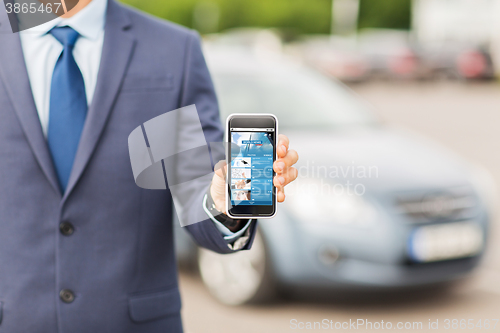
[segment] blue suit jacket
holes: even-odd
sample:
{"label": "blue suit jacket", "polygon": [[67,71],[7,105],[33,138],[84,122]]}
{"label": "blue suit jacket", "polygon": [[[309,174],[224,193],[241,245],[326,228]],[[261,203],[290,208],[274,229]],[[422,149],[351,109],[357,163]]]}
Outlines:
{"label": "blue suit jacket", "polygon": [[[191,31],[147,16],[111,1],[108,8],[102,59],[96,91],[88,115],[66,193],[62,195],[58,189],[57,180],[32,96],[18,35],[11,32],[3,5],[0,11],[0,332],[121,332],[181,332],[180,302],[173,245],[171,196],[169,190],[157,191],[140,189],[134,182],[127,146],[128,135],[138,126],[151,118],[186,105],[196,104],[207,142],[221,141],[223,136],[214,89],[201,51],[199,37]],[[231,252],[213,222],[208,220],[187,227],[190,233],[200,245],[221,253]],[[192,200],[192,212],[202,215],[201,199],[208,184],[200,184],[200,190]],[[76,228],[71,237],[59,233],[59,223],[69,220]],[[61,289],[72,289],[77,297],[67,305],[58,298]],[[179,137],[190,135],[173,123],[167,130],[171,134],[173,145]]]}

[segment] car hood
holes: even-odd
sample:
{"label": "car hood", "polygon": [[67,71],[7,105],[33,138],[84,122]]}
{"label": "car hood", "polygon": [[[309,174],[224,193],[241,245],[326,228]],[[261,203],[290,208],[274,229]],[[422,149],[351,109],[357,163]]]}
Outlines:
{"label": "car hood", "polygon": [[366,190],[373,192],[385,192],[440,189],[470,184],[472,167],[452,152],[433,141],[408,130],[390,127],[380,126],[375,127],[345,130],[312,132],[298,131],[287,132],[291,142],[291,147],[299,152],[300,158],[298,165],[299,177],[311,177],[324,179],[329,182],[345,184],[348,180],[352,184],[363,184]]}

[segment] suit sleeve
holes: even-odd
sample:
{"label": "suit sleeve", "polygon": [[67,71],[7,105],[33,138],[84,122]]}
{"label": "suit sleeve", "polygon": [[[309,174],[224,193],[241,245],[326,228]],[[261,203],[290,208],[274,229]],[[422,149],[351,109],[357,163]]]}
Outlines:
{"label": "suit sleeve", "polygon": [[[192,33],[188,39],[183,84],[180,99],[180,107],[196,104],[198,115],[205,138],[206,143],[221,143],[224,139],[224,134],[220,118],[218,104],[213,83],[202,52],[200,38],[196,33]],[[185,227],[199,245],[206,248],[219,253],[230,253],[235,252],[233,245],[228,241],[203,209],[204,197],[211,183],[211,176],[200,178],[186,207],[191,220],[202,221]],[[189,126],[185,126],[186,122],[181,119],[178,128],[179,134],[178,141],[181,146],[189,138]],[[246,234],[248,238],[242,250],[250,248],[255,234],[257,221],[252,221]],[[217,149],[211,148],[211,170],[213,171],[214,164],[225,158],[223,149]],[[180,161],[176,167],[184,172],[189,169],[190,165],[186,165],[186,161]]]}

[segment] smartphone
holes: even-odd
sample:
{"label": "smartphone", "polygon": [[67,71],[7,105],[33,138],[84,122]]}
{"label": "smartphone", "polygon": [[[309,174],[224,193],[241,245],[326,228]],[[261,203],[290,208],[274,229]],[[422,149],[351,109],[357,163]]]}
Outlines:
{"label": "smartphone", "polygon": [[226,193],[227,215],[233,219],[268,218],[274,217],[277,211],[276,189],[273,183],[274,174],[273,165],[276,159],[276,150],[278,130],[278,121],[275,115],[269,114],[230,114],[226,122],[226,139],[228,143],[226,154],[227,164]]}

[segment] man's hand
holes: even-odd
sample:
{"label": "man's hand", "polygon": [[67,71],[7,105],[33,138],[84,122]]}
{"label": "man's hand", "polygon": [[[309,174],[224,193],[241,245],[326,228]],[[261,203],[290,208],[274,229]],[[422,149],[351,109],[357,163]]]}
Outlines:
{"label": "man's hand", "polygon": [[[276,149],[278,158],[275,162],[273,168],[276,173],[273,182],[277,189],[277,198],[278,202],[283,202],[285,199],[284,187],[288,184],[296,179],[298,175],[298,170],[292,166],[298,161],[298,155],[296,151],[289,149],[289,138],[281,133],[279,136],[279,141]],[[210,191],[217,210],[226,213],[225,196],[226,186],[225,175],[226,177],[227,166],[225,161],[219,161],[215,167],[215,172]]]}
{"label": "man's hand", "polygon": [[225,194],[226,188],[226,183],[225,179],[227,171],[227,163],[224,161],[219,161],[215,166],[215,172],[212,181],[210,191],[214,203],[217,210],[226,214]]}
{"label": "man's hand", "polygon": [[280,134],[279,137],[279,142],[277,148],[277,155],[278,159],[274,162],[273,168],[277,175],[275,176],[273,181],[278,190],[277,194],[277,198],[278,202],[284,202],[285,198],[285,194],[284,187],[288,184],[296,179],[298,175],[298,170],[292,166],[296,164],[299,158],[298,153],[294,150],[289,150],[289,140],[287,136]]}

